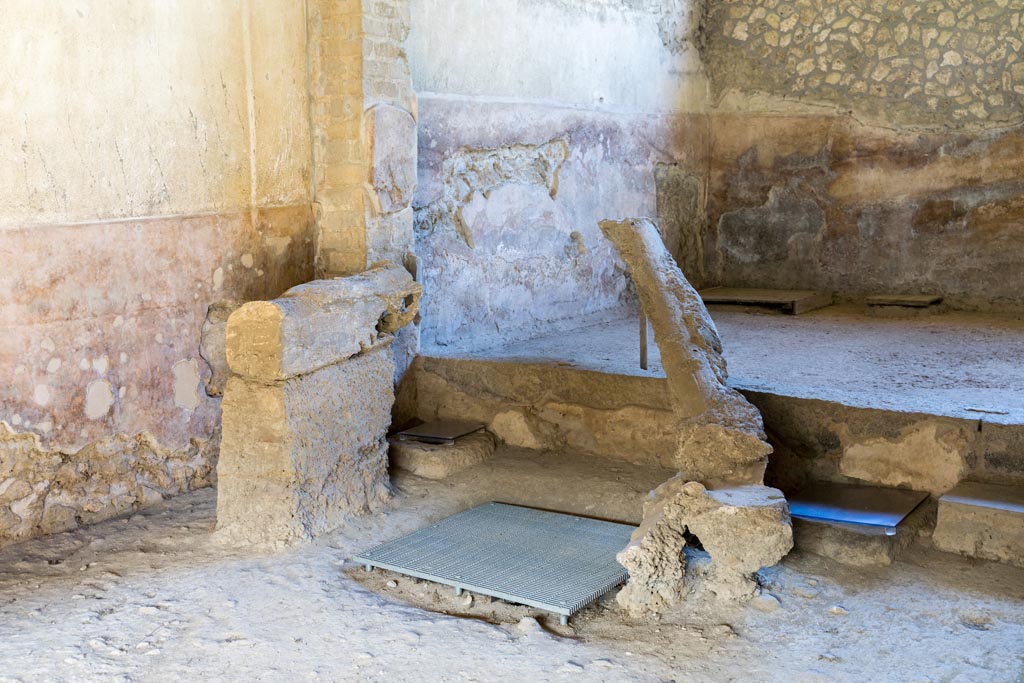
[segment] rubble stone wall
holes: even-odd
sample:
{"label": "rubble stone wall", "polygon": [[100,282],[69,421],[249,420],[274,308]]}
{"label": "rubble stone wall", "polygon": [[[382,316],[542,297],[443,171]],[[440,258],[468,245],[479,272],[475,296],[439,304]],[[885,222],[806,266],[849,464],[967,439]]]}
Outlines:
{"label": "rubble stone wall", "polygon": [[1017,0],[720,0],[709,2],[707,62],[717,94],[731,90],[766,93],[813,102],[824,102],[865,115],[885,125],[1002,126],[1024,122],[1024,25],[1024,2]]}

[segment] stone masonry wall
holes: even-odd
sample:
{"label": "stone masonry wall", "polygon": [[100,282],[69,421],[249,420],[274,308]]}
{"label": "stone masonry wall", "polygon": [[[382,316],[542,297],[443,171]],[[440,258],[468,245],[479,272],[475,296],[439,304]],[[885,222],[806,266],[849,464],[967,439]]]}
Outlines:
{"label": "stone masonry wall", "polygon": [[886,124],[943,126],[1000,126],[1024,121],[1024,25],[1024,0],[839,0],[721,0],[710,4],[707,27],[709,34],[707,61],[716,93],[729,90],[754,91],[852,109]]}
{"label": "stone masonry wall", "polygon": [[366,236],[364,220],[364,180],[366,164],[366,149],[362,138],[363,116],[362,85],[363,54],[362,49],[362,3],[358,0],[312,0],[308,11],[310,110],[314,174],[313,185],[318,227],[316,270],[320,275],[343,275],[362,271],[366,265]]}

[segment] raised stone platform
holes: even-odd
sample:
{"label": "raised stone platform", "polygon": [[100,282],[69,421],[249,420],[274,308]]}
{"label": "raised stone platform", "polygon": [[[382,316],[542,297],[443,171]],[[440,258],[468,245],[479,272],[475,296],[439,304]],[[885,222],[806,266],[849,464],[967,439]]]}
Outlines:
{"label": "raised stone platform", "polygon": [[[940,496],[966,478],[1005,484],[1024,484],[1024,366],[1024,321],[990,315],[947,313],[924,319],[883,320],[866,316],[860,307],[834,306],[799,317],[711,308],[712,315],[722,337],[731,383],[761,410],[775,453],[770,457],[768,482],[791,495],[811,480],[912,488]],[[626,318],[456,358],[420,357],[399,392],[399,407],[405,417],[458,417],[483,421],[502,441],[537,449],[569,449],[630,461],[672,466],[665,458],[674,444],[669,398],[656,344],[651,344],[649,371],[639,369],[637,318]],[[881,539],[856,537],[864,552],[843,561],[866,564],[887,563],[912,536],[933,523],[934,507],[906,522],[908,532]],[[825,554],[849,540],[802,525],[796,529],[796,544]]]}

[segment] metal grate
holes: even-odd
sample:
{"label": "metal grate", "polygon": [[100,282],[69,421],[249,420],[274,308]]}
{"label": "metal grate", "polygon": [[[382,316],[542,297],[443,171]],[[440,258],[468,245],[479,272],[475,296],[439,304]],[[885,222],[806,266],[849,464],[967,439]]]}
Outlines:
{"label": "metal grate", "polygon": [[561,614],[562,622],[628,578],[627,571],[614,558],[628,544],[635,527],[499,503],[488,503],[453,516],[429,527],[376,547],[352,558],[369,569],[377,567],[452,586],[460,593],[463,589]]}

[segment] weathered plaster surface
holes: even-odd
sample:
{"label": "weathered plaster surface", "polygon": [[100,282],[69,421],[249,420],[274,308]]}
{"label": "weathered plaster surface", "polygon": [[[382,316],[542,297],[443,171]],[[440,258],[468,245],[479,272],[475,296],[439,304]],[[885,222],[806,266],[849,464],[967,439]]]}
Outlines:
{"label": "weathered plaster surface", "polygon": [[493,0],[485,4],[469,0],[411,0],[412,28],[408,45],[415,87],[420,94],[456,94],[488,100],[555,102],[579,108],[639,112],[697,111],[705,100],[706,87],[691,34],[700,13],[693,14],[688,0],[659,0],[579,2],[568,0]]}
{"label": "weathered plaster surface", "polygon": [[0,227],[75,222],[109,218],[216,212],[256,205],[288,205],[308,198],[310,156],[307,112],[304,19],[302,5],[284,1],[256,2],[238,0],[207,6],[185,3],[140,4],[124,0],[101,3],[78,1],[42,4],[28,0],[6,2],[0,22],[3,48],[0,59],[0,123],[7,133],[0,140]]}
{"label": "weathered plaster surface", "polygon": [[219,403],[204,390],[211,371],[200,350],[200,330],[214,301],[272,297],[312,276],[314,217],[310,202],[310,149],[305,16],[301,3],[239,0],[207,6],[186,3],[72,2],[45,4],[18,1],[5,4],[0,23],[1,124],[8,133],[0,141],[0,261],[0,419],[13,430],[0,462],[39,492],[35,503],[0,503],[0,543],[122,513],[166,495],[211,483],[219,438]]}
{"label": "weathered plaster surface", "polygon": [[954,306],[983,309],[1020,307],[1024,276],[1017,256],[1024,247],[1024,135],[1019,129],[957,135],[888,130],[859,124],[847,117],[758,113],[719,113],[711,116],[711,167],[707,205],[708,231],[704,249],[710,279],[736,286],[827,289],[850,295],[899,292],[940,293]]}
{"label": "weathered plaster surface", "polygon": [[551,331],[634,300],[611,247],[597,229],[597,221],[609,216],[654,215],[658,209],[655,174],[658,163],[676,163],[686,166],[701,164],[705,150],[704,126],[700,117],[608,114],[553,107],[485,103],[463,99],[423,97],[420,104],[420,178],[416,198],[416,244],[419,278],[425,286],[422,343],[425,351],[446,353],[482,348]]}
{"label": "weathered plaster surface", "polygon": [[[250,212],[203,217],[31,228],[5,231],[0,247],[0,260],[17,266],[0,272],[0,332],[5,340],[0,346],[0,416],[16,433],[39,440],[33,451],[21,449],[10,452],[3,462],[55,487],[46,458],[78,458],[82,466],[61,472],[63,487],[121,486],[133,491],[148,479],[128,465],[91,470],[87,459],[96,456],[109,462],[130,463],[138,459],[138,439],[145,441],[149,461],[161,457],[193,463],[196,471],[210,470],[216,461],[219,405],[204,389],[211,370],[200,353],[200,334],[211,300],[267,296],[312,277],[312,223],[308,206],[258,212],[255,225]],[[156,487],[164,492],[210,483],[208,475],[174,475],[174,485]],[[0,543],[10,534],[17,538],[29,527],[42,533],[49,527],[21,521],[10,529],[0,526]],[[103,510],[113,515],[152,499],[135,495]],[[91,514],[81,518],[90,522],[103,517]]]}
{"label": "weathered plaster surface", "polygon": [[658,191],[657,165],[666,164],[703,178],[706,127],[701,116],[707,89],[693,35],[701,15],[685,0],[646,0],[583,2],[560,0],[499,0],[491,2],[412,0],[412,27],[407,44],[414,85],[419,93],[419,184],[415,197],[417,269],[425,288],[422,345],[428,353],[454,353],[487,347],[579,324],[579,320],[634,302],[611,249],[595,226],[599,219],[668,212],[678,203]]}

